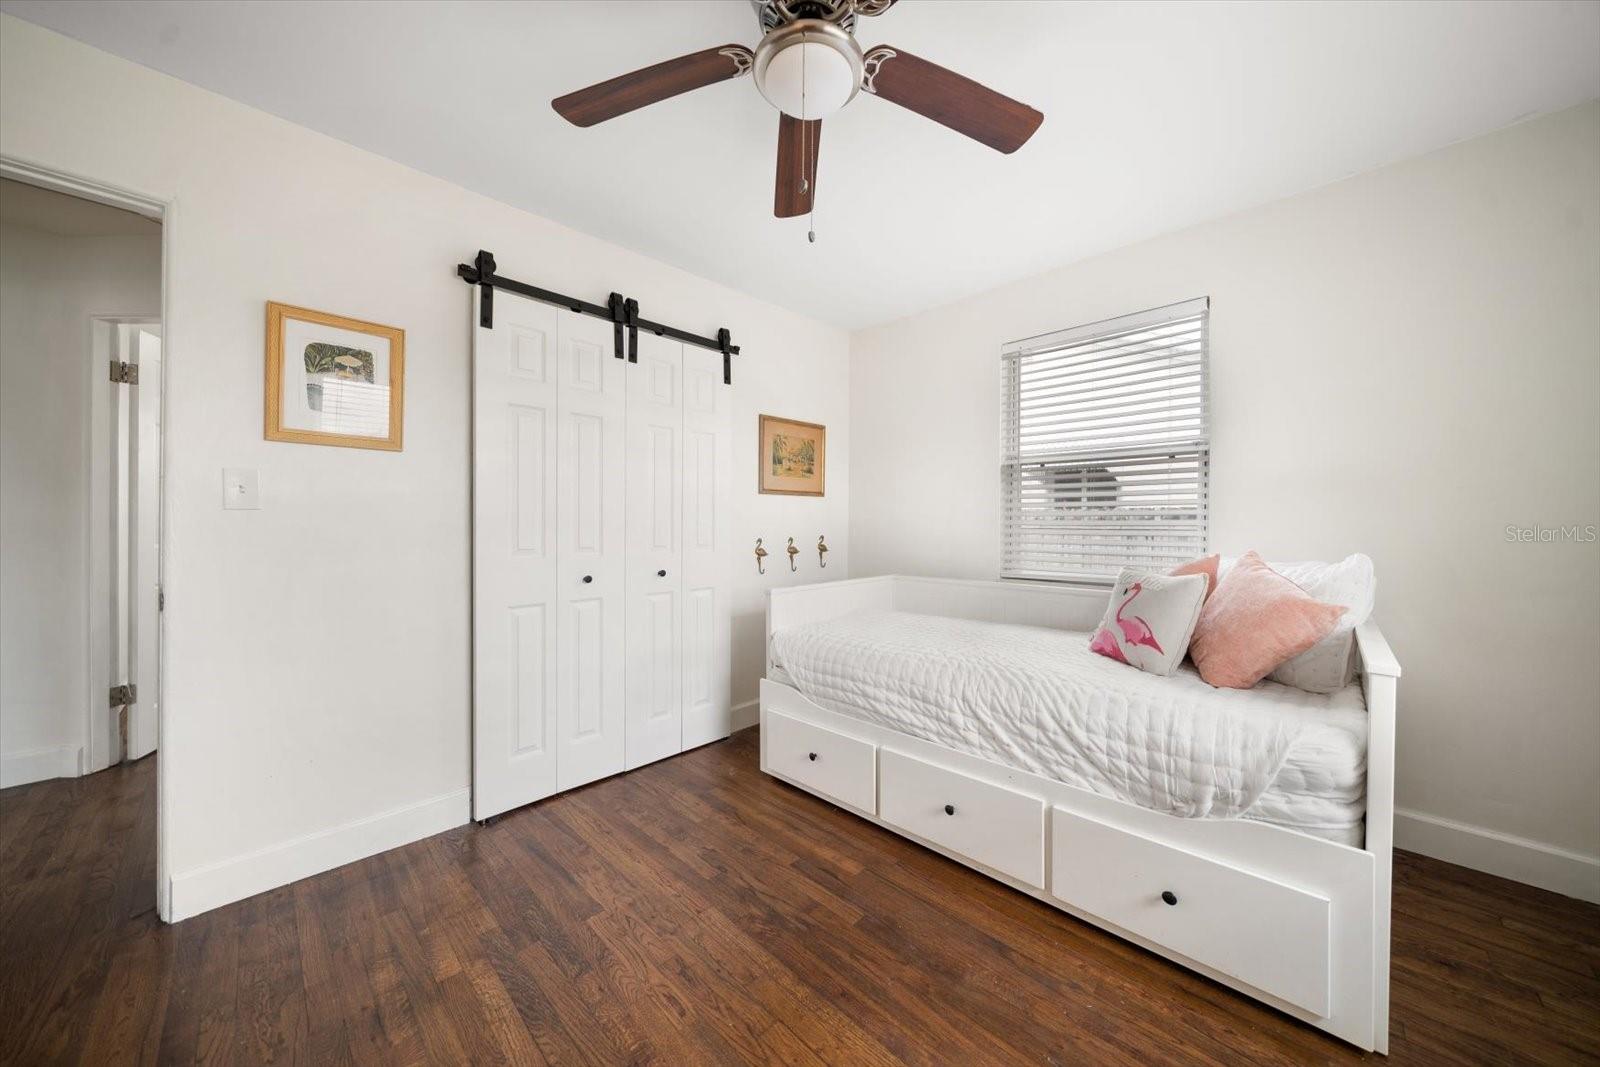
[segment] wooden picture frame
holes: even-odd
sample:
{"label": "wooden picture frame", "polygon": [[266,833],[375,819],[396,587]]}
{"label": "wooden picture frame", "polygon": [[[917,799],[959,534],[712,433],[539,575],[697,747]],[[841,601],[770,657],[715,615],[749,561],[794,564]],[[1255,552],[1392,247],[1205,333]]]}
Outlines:
{"label": "wooden picture frame", "polygon": [[826,451],[826,429],[824,425],[761,414],[757,448],[759,493],[821,497],[825,495]]}
{"label": "wooden picture frame", "polygon": [[265,402],[265,439],[274,441],[400,451],[403,440],[404,329],[270,301],[266,305]]}

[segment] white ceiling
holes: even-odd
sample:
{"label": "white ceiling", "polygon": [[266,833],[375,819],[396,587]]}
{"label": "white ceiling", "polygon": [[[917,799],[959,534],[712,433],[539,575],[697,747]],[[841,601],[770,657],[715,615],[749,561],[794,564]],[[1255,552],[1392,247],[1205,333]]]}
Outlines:
{"label": "white ceiling", "polygon": [[427,172],[751,293],[850,328],[888,320],[1092,254],[1284,196],[1600,95],[1600,4],[1589,2],[960,3],[906,0],[858,31],[863,45],[896,44],[1041,109],[1045,124],[1016,155],[1004,156],[884,101],[864,95],[823,125],[815,245],[806,244],[806,220],[772,218],[776,118],[748,78],[713,86],[583,131],[565,124],[548,106],[553,97],[625,71],[719,43],[757,43],[756,21],[746,2],[215,2],[211,0],[2,0],[1,9]]}
{"label": "white ceiling", "polygon": [[124,235],[153,236],[160,233],[160,223],[132,212],[9,179],[0,179],[0,222],[28,227],[63,236],[119,236]]}

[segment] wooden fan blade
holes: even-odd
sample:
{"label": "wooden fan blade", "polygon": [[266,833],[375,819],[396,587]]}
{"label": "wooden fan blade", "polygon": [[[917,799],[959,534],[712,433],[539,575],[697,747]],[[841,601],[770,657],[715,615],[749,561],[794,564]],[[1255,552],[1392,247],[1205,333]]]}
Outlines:
{"label": "wooden fan blade", "polygon": [[894,47],[880,46],[866,52],[862,89],[931,119],[1002,152],[1012,153],[1025,144],[1043,121],[1041,112],[953,72]]}
{"label": "wooden fan blade", "polygon": [[810,211],[815,193],[817,170],[817,155],[820,138],[821,120],[804,121],[780,113],[774,215],[780,218],[801,216]]}
{"label": "wooden fan blade", "polygon": [[551,105],[563,118],[580,127],[588,127],[686,92],[740,76],[750,71],[754,53],[742,45],[727,44],[662,62],[556,98]]}

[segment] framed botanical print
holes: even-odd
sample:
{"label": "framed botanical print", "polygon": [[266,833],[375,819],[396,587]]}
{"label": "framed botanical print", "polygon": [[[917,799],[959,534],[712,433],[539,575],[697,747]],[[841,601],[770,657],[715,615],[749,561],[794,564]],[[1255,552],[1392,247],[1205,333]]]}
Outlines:
{"label": "framed botanical print", "polygon": [[402,447],[403,413],[404,330],[275,302],[267,303],[265,437],[269,440],[400,451]]}
{"label": "framed botanical print", "polygon": [[825,466],[826,428],[822,425],[781,418],[762,414],[759,421],[759,489],[760,493],[817,496],[825,496]]}

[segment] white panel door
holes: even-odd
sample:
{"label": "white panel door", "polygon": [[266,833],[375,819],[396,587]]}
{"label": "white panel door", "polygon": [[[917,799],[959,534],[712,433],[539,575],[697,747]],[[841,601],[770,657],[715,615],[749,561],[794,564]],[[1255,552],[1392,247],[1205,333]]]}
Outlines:
{"label": "white panel door", "polygon": [[475,327],[473,415],[473,816],[480,820],[545,796],[557,790],[556,719],[555,714],[558,611],[556,589],[557,309],[502,291],[494,294],[494,328]]}
{"label": "white panel door", "polygon": [[729,574],[731,524],[728,509],[730,483],[731,387],[723,383],[722,354],[686,344],[683,348],[683,623],[683,709],[682,748],[687,749],[728,736],[731,728],[731,615]]}
{"label": "white panel door", "polygon": [[131,606],[133,610],[130,681],[137,686],[137,699],[129,709],[127,759],[137,759],[157,749],[158,725],[160,612],[159,603],[159,504],[161,493],[161,400],[162,344],[158,327],[137,327],[133,332],[133,360],[140,366],[131,406],[133,420],[130,500],[133,506],[132,525],[135,546],[130,558]]}
{"label": "white panel door", "polygon": [[565,311],[559,313],[559,419],[557,495],[557,783],[562,791],[624,770],[624,678],[625,474],[627,365],[614,357],[613,330],[610,322]]}
{"label": "white panel door", "polygon": [[643,332],[638,339],[638,363],[627,368],[626,609],[626,768],[631,769],[682,750],[682,599],[681,488],[683,413],[682,401],[683,345]]}

